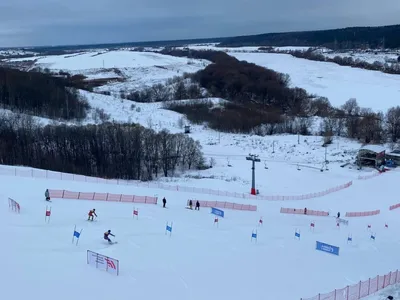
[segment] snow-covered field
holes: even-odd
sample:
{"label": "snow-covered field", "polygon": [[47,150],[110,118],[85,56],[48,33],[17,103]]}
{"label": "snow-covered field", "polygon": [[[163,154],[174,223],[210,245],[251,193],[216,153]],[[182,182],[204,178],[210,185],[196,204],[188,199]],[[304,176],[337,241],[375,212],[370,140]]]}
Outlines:
{"label": "snow-covered field", "polygon": [[317,95],[327,97],[333,106],[339,106],[343,104],[351,98],[356,98],[360,106],[373,109],[375,111],[382,111],[386,112],[388,108],[399,105],[400,93],[400,76],[388,74],[376,71],[372,71],[342,66],[333,63],[323,62],[319,62],[296,58],[286,54],[252,53],[233,53],[232,55],[240,60],[244,60],[290,75],[292,85],[306,89],[309,93],[313,93]]}
{"label": "snow-covered field", "polygon": [[[391,107],[399,105],[400,93],[400,76],[387,74],[380,72],[341,66],[333,63],[319,62],[296,58],[286,54],[260,53],[251,53],[257,51],[258,47],[220,48],[208,44],[206,45],[189,45],[190,49],[201,50],[210,49],[224,51],[241,60],[245,60],[290,75],[292,86],[304,88],[309,92],[317,95],[327,97],[334,106],[339,106],[345,103],[349,98],[356,98],[360,106],[370,108],[376,111],[385,111]],[[103,51],[99,50],[74,54],[43,57],[34,57],[37,59],[36,65],[56,71],[62,70],[77,74],[82,74],[91,79],[104,78],[124,78],[126,82],[113,82],[98,88],[97,91],[109,91],[114,94],[119,94],[120,91],[130,91],[135,90],[158,83],[164,83],[167,79],[187,73],[193,73],[207,66],[209,62],[202,60],[189,59],[162,55],[158,53],[142,52],[136,52],[127,50],[113,51]],[[275,47],[279,50],[305,50],[309,47]],[[369,54],[353,53],[353,55],[364,55],[365,59],[369,61]]]}
{"label": "snow-covered field", "polygon": [[[294,299],[306,298],[350,285],[398,268],[397,260],[400,249],[400,239],[396,232],[400,223],[397,211],[389,211],[388,206],[397,202],[393,197],[393,187],[397,184],[400,174],[394,171],[366,181],[357,181],[348,189],[315,200],[273,202],[215,197],[207,200],[218,200],[254,204],[258,206],[257,212],[250,212],[225,210],[225,218],[220,219],[219,227],[214,226],[210,209],[203,208],[198,212],[184,209],[188,198],[203,199],[204,195],[118,185],[0,176],[3,183],[0,211],[0,224],[6,244],[0,248],[0,254],[3,258],[3,296],[9,299],[21,300],[33,295],[40,295],[43,300],[55,298],[53,291],[57,291],[57,298],[61,300],[72,298],[85,299],[92,297],[100,299],[117,298],[121,300],[135,298],[176,300],[181,299],[201,300],[206,299],[246,299],[263,297],[270,299]],[[84,192],[103,192],[166,197],[168,210],[158,205],[134,205],[139,211],[139,220],[132,219],[132,204],[53,199],[52,203],[46,203],[43,198],[45,189],[62,189]],[[332,212],[361,211],[381,209],[381,215],[369,217],[351,219],[348,225],[337,230],[334,217],[316,217],[300,215],[285,215],[278,213],[281,207],[319,209]],[[87,249],[120,260],[120,273],[118,277],[96,269],[86,263]],[[316,240],[340,247],[340,257],[314,250]],[[19,201],[22,209],[20,216],[8,211],[7,196]],[[110,228],[119,244],[110,246],[105,244],[102,236]],[[83,230],[78,246],[71,243],[74,225]],[[86,221],[88,211],[95,207],[99,218],[92,223]],[[46,225],[44,216],[46,204],[51,206],[52,213],[50,223]],[[287,190],[293,190],[304,182],[289,180]],[[165,223],[173,222],[172,236],[165,235]],[[372,227],[377,239],[373,242],[366,228],[369,223]],[[304,180],[315,181],[315,173],[303,173]],[[257,243],[250,239],[253,230],[257,230]],[[273,176],[285,176],[285,170],[278,169]],[[296,228],[301,232],[301,240],[293,238]],[[353,238],[353,244],[347,244],[347,238],[350,233]],[[256,224],[262,215],[264,222],[263,227]],[[309,224],[315,221],[315,231],[310,231]]]}
{"label": "snow-covered field", "polygon": [[61,71],[66,71],[73,75],[78,74],[84,75],[89,79],[112,78],[110,79],[119,78],[124,79],[124,82],[113,82],[96,89],[96,91],[108,91],[114,94],[118,94],[122,91],[132,91],[159,83],[164,83],[169,79],[175,76],[180,76],[184,73],[193,73],[206,67],[209,63],[208,61],[168,56],[157,53],[147,52],[139,52],[124,50],[115,50],[113,51],[91,51],[74,54],[27,58],[21,59],[12,59],[9,61],[37,60],[35,66],[46,68],[56,72]]}

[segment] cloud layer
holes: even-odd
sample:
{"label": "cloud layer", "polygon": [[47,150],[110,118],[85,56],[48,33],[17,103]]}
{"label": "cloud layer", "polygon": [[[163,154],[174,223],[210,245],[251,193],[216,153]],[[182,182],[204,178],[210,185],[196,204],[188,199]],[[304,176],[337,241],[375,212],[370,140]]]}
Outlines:
{"label": "cloud layer", "polygon": [[350,26],[372,26],[399,23],[400,7],[400,0],[386,0],[381,2],[374,0],[302,0],[204,0],[200,1],[174,0],[55,0],[13,0],[0,3],[0,47],[15,46],[57,45],[137,41],[179,39],[243,35],[270,32],[336,28]]}

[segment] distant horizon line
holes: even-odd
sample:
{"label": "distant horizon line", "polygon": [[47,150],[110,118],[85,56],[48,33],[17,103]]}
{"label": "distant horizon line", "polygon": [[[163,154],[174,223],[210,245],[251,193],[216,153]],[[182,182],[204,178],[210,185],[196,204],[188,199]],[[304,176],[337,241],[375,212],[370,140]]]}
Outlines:
{"label": "distant horizon line", "polygon": [[87,44],[67,44],[51,45],[29,46],[7,47],[0,47],[0,50],[11,49],[27,49],[50,48],[67,48],[72,47],[107,46],[111,46],[135,44],[139,46],[142,44],[159,44],[176,42],[199,42],[203,41],[204,43],[209,42],[218,42],[215,40],[220,40],[241,37],[247,37],[263,35],[269,34],[286,33],[314,32],[337,30],[357,28],[372,28],[389,27],[400,26],[400,23],[396,24],[373,26],[355,26],[334,28],[326,29],[304,30],[300,31],[296,30],[292,31],[284,31],[266,32],[254,34],[239,35],[220,37],[214,37],[192,38],[161,40],[136,41],[122,42],[103,42]]}

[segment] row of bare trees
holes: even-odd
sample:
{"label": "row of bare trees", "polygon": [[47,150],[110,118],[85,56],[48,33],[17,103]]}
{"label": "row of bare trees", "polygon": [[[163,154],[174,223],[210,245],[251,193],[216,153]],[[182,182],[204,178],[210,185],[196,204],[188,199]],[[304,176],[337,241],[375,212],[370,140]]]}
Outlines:
{"label": "row of bare trees", "polygon": [[[369,70],[379,71],[390,74],[400,74],[400,55],[397,61],[396,60],[391,63],[384,63],[376,60],[373,64],[366,61],[359,59],[354,59],[349,56],[344,57],[340,56],[336,56],[332,58],[326,56],[320,53],[316,52],[311,48],[306,51],[295,50],[283,51],[272,49],[267,50],[267,52],[280,53],[286,53],[298,58],[302,58],[315,61],[330,62],[335,63],[342,66],[349,66]],[[267,48],[260,48],[265,50]]]}
{"label": "row of bare trees", "polygon": [[198,84],[191,81],[189,73],[182,76],[176,76],[168,80],[167,80],[165,84],[159,83],[152,86],[143,88],[139,90],[131,91],[120,91],[120,98],[131,100],[131,101],[147,103],[154,102],[161,102],[174,100],[193,99],[197,99],[202,98],[205,96],[203,92]]}
{"label": "row of bare trees", "polygon": [[336,110],[331,114],[325,118],[321,129],[321,133],[328,137],[335,135],[338,136],[344,136],[359,140],[364,143],[375,143],[390,142],[394,144],[400,141],[400,106],[389,108],[386,113],[378,112],[374,112],[369,108],[363,108],[359,106],[356,99],[353,98],[348,100],[345,104],[341,106],[340,110]]}
{"label": "row of bare trees", "polygon": [[136,125],[107,123],[101,125],[75,126],[38,126],[31,117],[22,115],[2,115],[0,119],[0,163],[10,165],[21,165],[63,172],[108,178],[151,180],[160,175],[169,176],[183,170],[197,168],[205,168],[200,144],[184,134],[172,134],[165,130],[158,132]]}

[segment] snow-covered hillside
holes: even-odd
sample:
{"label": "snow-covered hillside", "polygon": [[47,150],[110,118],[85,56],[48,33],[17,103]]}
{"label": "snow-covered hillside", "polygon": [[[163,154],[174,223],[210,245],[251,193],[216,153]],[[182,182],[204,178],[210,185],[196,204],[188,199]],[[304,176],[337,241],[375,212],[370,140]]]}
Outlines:
{"label": "snow-covered hillside", "polygon": [[107,51],[91,51],[65,55],[59,55],[18,59],[11,59],[10,61],[36,60],[35,67],[47,68],[55,72],[64,71],[74,75],[81,74],[85,76],[89,79],[97,79],[106,78],[113,79],[120,78],[124,82],[115,82],[96,88],[96,91],[105,91],[118,94],[122,91],[130,91],[153,85],[159,83],[165,83],[166,80],[175,76],[181,76],[185,73],[193,73],[206,67],[210,62],[203,60],[199,60],[169,56],[151,52],[139,52],[124,50]]}
{"label": "snow-covered hillside", "polygon": [[[309,92],[320,96],[327,97],[333,106],[339,106],[345,103],[349,98],[356,98],[360,106],[373,109],[375,111],[386,111],[388,108],[399,105],[400,91],[398,87],[400,84],[400,75],[395,75],[387,74],[377,71],[373,71],[341,66],[334,63],[312,61],[304,59],[300,59],[287,54],[263,53],[255,53],[259,47],[220,48],[206,45],[201,46],[195,45],[188,48],[201,50],[210,49],[224,51],[240,60],[244,60],[283,73],[289,74],[291,79],[292,86],[306,89]],[[305,50],[309,47],[287,47],[281,48],[277,47],[277,50]],[[354,54],[358,59],[358,53]]]}
{"label": "snow-covered hillside", "polygon": [[[288,54],[258,53],[258,47],[220,48],[210,45],[189,45],[189,49],[202,50],[212,49],[225,52],[241,60],[245,60],[290,75],[292,86],[304,88],[309,92],[317,95],[327,97],[334,106],[339,106],[345,103],[349,98],[356,98],[360,106],[370,108],[376,111],[385,111],[389,108],[398,105],[400,76],[387,74],[380,72],[341,66],[333,63],[319,62],[296,58]],[[55,71],[63,70],[75,74],[83,74],[90,79],[107,78],[124,78],[125,82],[113,82],[98,88],[97,91],[108,91],[117,95],[121,91],[128,91],[138,89],[158,83],[164,83],[167,79],[187,73],[193,73],[209,65],[208,61],[167,56],[151,52],[138,52],[126,50],[119,51],[93,51],[74,54],[43,57],[35,57],[37,66],[46,67]],[[305,50],[309,47],[277,47],[278,50]],[[19,61],[25,59],[14,59]]]}
{"label": "snow-covered hillside", "polygon": [[[344,183],[357,177],[359,172],[354,169],[340,169],[339,165],[349,162],[354,163],[356,153],[361,145],[356,142],[341,138],[335,139],[333,143],[326,148],[322,147],[323,138],[318,136],[269,136],[263,137],[250,135],[219,133],[210,129],[205,125],[193,125],[181,114],[163,109],[161,103],[139,103],[122,99],[117,96],[110,96],[80,91],[83,96],[87,99],[93,110],[102,109],[110,115],[110,121],[134,123],[159,131],[165,129],[173,133],[183,133],[183,125],[191,125],[191,138],[199,141],[209,164],[213,165],[212,169],[200,172],[176,173],[173,178],[159,179],[163,181],[185,181],[186,185],[204,188],[220,189],[219,186],[229,186],[229,190],[243,193],[249,190],[249,172],[243,173],[243,169],[251,168],[245,158],[249,153],[259,155],[262,161],[258,165],[258,185],[261,195],[297,195],[309,192],[318,192]],[[77,72],[103,72],[102,63],[112,65],[122,70],[127,69],[134,70],[145,86],[158,80],[151,71],[145,76],[142,68],[149,70],[158,66],[167,66],[176,65],[180,74],[184,71],[183,67],[190,66],[187,59],[167,56],[155,53],[147,53],[126,51],[98,52],[91,52],[65,56],[55,56],[40,58],[38,62],[56,70],[62,69]],[[317,69],[320,63],[297,59],[286,55],[255,53],[229,53],[241,59],[245,59],[267,66],[277,58],[281,58],[281,64],[275,62],[277,66],[298,71],[299,76],[292,79],[297,81],[301,74],[300,70],[295,69],[297,63],[284,64],[288,58],[296,62],[303,62],[305,66],[314,63]],[[87,119],[79,124],[99,123],[91,111]],[[126,89],[134,82],[132,74],[130,81],[114,84]],[[310,182],[304,179],[303,173],[314,174],[315,180]],[[288,189],[292,181],[301,183],[296,188]],[[313,132],[319,132],[318,120],[316,120]],[[328,171],[320,172],[326,169],[324,163],[325,159],[329,162]],[[54,121],[39,119],[45,125]],[[278,176],[276,172],[284,170],[285,176]],[[326,79],[326,87],[331,87],[333,83]],[[205,99],[218,103],[221,99]],[[102,89],[108,89],[113,86],[105,85]],[[347,93],[338,88],[335,92]],[[272,59],[266,63],[264,59],[269,57]],[[319,69],[320,75],[327,70]],[[342,78],[337,70],[338,81]],[[349,94],[344,100],[354,95]],[[170,74],[163,79],[174,75]]]}
{"label": "snow-covered hillside", "polygon": [[370,108],[376,111],[386,111],[388,108],[399,105],[400,93],[400,76],[388,74],[376,71],[372,71],[342,66],[333,63],[319,62],[296,58],[286,54],[254,53],[235,53],[230,55],[232,55],[240,60],[245,60],[290,75],[292,85],[306,89],[309,93],[313,93],[317,95],[327,97],[333,106],[338,106],[343,105],[349,98],[356,98],[360,106]]}

